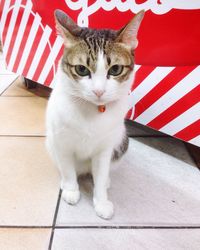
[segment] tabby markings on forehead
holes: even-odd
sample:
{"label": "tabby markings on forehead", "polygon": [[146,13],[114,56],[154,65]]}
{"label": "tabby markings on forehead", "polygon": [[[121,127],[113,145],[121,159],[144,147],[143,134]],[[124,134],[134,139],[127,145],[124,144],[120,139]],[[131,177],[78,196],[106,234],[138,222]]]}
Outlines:
{"label": "tabby markings on forehead", "polygon": [[116,36],[114,32],[110,30],[92,30],[89,32],[85,32],[84,37],[82,33],[81,37],[86,44],[88,48],[88,52],[92,60],[95,61],[97,60],[97,55],[99,51],[103,51],[104,54],[106,54],[106,48],[107,44],[113,40]]}

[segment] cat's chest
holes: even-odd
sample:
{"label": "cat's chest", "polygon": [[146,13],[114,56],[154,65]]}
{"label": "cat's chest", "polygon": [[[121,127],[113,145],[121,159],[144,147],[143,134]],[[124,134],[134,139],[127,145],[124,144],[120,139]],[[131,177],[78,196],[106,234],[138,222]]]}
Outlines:
{"label": "cat's chest", "polygon": [[106,135],[109,133],[112,127],[113,121],[109,118],[105,116],[103,117],[96,117],[92,119],[83,118],[81,117],[77,117],[74,119],[70,121],[68,121],[67,127],[69,131],[67,132],[71,132],[73,137],[79,138],[78,139],[78,141],[87,144],[95,144],[95,142],[101,140]]}
{"label": "cat's chest", "polygon": [[[113,133],[116,133],[116,128],[110,119],[105,116],[97,117],[91,120],[78,118],[68,121],[68,124],[66,124],[66,128],[62,136],[66,138],[75,154],[76,154],[78,158],[83,159],[90,158],[94,154],[102,149],[110,146],[115,143],[113,141]],[[113,124],[113,128],[112,129],[112,124]],[[101,115],[103,114],[98,114]]]}
{"label": "cat's chest", "polygon": [[99,124],[91,124],[87,123],[87,125],[83,123],[81,124],[76,124],[76,125],[73,123],[67,127],[63,136],[65,136],[70,144],[71,147],[78,159],[85,159],[89,158],[97,151],[98,151],[105,146],[106,141],[106,137],[108,134],[108,132],[104,130],[101,130]]}

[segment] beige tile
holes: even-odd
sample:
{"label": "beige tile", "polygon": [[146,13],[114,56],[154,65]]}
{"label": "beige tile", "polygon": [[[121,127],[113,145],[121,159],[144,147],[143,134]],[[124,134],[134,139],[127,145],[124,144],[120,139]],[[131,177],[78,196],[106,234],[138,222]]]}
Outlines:
{"label": "beige tile", "polygon": [[17,76],[13,74],[13,75],[0,74],[0,95],[10,86],[17,77]]}
{"label": "beige tile", "polygon": [[0,137],[0,225],[17,225],[28,226],[32,225],[41,226],[51,226],[52,224],[54,214],[59,190],[59,177],[56,169],[51,162],[46,151],[44,143],[44,138],[20,137]]}
{"label": "beige tile", "polygon": [[37,84],[35,88],[28,89],[25,85],[24,80],[24,78],[20,76],[20,77],[17,78],[13,83],[2,95],[3,96],[39,96],[48,98],[49,97],[52,90],[49,88],[40,84]]}
{"label": "beige tile", "polygon": [[23,77],[18,77],[13,83],[2,95],[3,96],[34,96],[34,94],[32,92],[28,91],[28,90],[25,86]]}
{"label": "beige tile", "polygon": [[81,250],[85,249],[90,250],[108,250],[112,249],[117,250],[196,250],[200,249],[200,229],[157,229],[139,229],[135,230],[131,229],[56,229],[54,236],[52,250]]}
{"label": "beige tile", "polygon": [[45,112],[47,101],[45,98],[37,97],[22,97],[24,98],[16,97],[0,97],[0,135],[45,135]]}
{"label": "beige tile", "polygon": [[50,229],[15,229],[11,228],[9,229],[0,229],[0,249],[5,250],[47,250],[48,248],[51,231]]}

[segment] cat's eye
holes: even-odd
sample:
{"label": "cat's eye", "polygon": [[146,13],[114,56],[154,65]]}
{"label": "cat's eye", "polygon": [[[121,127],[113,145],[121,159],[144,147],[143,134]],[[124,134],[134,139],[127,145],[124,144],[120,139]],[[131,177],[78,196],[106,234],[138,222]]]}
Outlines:
{"label": "cat's eye", "polygon": [[108,75],[110,75],[117,76],[121,74],[124,68],[124,66],[122,65],[115,64],[117,65],[113,65],[108,71]]}
{"label": "cat's eye", "polygon": [[76,73],[81,76],[84,77],[85,76],[89,76],[90,74],[90,70],[86,67],[83,65],[76,65],[75,68]]}

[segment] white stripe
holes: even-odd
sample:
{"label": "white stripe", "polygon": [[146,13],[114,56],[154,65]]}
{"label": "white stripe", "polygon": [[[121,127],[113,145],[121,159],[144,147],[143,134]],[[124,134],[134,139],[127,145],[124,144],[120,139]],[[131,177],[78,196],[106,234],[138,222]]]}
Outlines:
{"label": "white stripe", "polygon": [[27,78],[32,79],[37,68],[40,60],[41,60],[41,57],[46,46],[52,31],[48,26],[46,26],[41,38],[38,46],[36,51],[32,62],[27,75]]}
{"label": "white stripe", "polygon": [[137,72],[137,69],[138,71],[141,66],[142,65],[136,65],[135,63],[134,67],[134,71]]}
{"label": "white stripe", "polygon": [[5,0],[5,1],[2,14],[1,17],[0,23],[1,25],[1,42],[2,40],[2,33],[4,29],[5,24],[7,16],[7,13],[9,9],[10,4],[10,0]]}
{"label": "white stripe", "polygon": [[7,55],[8,50],[9,48],[11,39],[13,35],[16,21],[19,11],[20,7],[21,0],[16,0],[14,9],[13,10],[11,18],[9,24],[6,37],[4,44],[4,46],[3,50],[5,55]]}
{"label": "white stripe", "polygon": [[199,85],[200,66],[199,66],[189,74],[183,79],[179,82],[164,95],[160,98],[139,116],[136,119],[136,121],[143,124],[147,124],[163,112],[177,101],[180,99],[194,88]]}
{"label": "white stripe", "polygon": [[36,35],[38,29],[40,24],[41,18],[38,14],[36,14],[30,31],[28,38],[26,42],[26,43],[19,66],[18,65],[17,73],[22,74],[23,71],[26,63],[29,56],[32,45]]}
{"label": "white stripe", "polygon": [[56,81],[56,77],[54,75],[54,77],[51,83],[50,83],[49,87],[53,89],[55,87]]}
{"label": "white stripe", "polygon": [[130,119],[131,120],[133,120],[135,113],[135,107],[133,105],[131,114]]}
{"label": "white stripe", "polygon": [[197,136],[189,141],[189,143],[191,143],[200,147],[200,135]]}
{"label": "white stripe", "polygon": [[170,122],[166,125],[159,130],[170,135],[173,135],[190,125],[196,121],[200,118],[200,102],[199,102],[186,111],[176,118]]}
{"label": "white stripe", "polygon": [[9,62],[8,67],[11,71],[13,67],[19,50],[24,33],[28,20],[31,10],[32,6],[32,2],[30,1],[29,0],[25,8],[20,24],[17,35],[16,37],[14,47],[13,45],[12,55]]}
{"label": "white stripe", "polygon": [[[135,75],[135,74],[141,66],[142,65],[134,65],[134,72],[133,76],[132,85],[134,83]],[[129,98],[129,105],[130,109],[132,106],[130,105],[132,105],[130,96]],[[132,93],[131,88],[128,93],[129,96],[131,93]]]}
{"label": "white stripe", "polygon": [[152,89],[166,76],[175,68],[173,67],[158,67],[154,69],[151,74],[150,74],[138,85],[130,95],[130,97],[132,100],[132,106],[133,106],[140,100]]}
{"label": "white stripe", "polygon": [[43,84],[45,81],[52,67],[59,52],[63,44],[63,41],[61,37],[57,37],[54,43],[50,53],[41,73],[37,81],[38,82]]}

